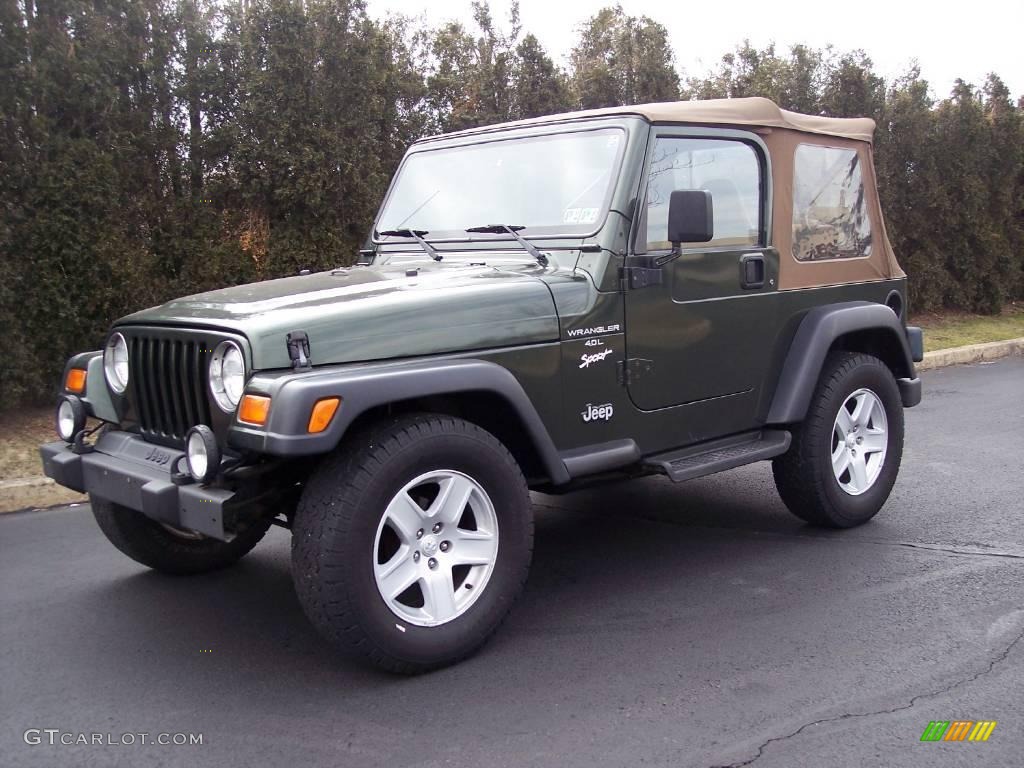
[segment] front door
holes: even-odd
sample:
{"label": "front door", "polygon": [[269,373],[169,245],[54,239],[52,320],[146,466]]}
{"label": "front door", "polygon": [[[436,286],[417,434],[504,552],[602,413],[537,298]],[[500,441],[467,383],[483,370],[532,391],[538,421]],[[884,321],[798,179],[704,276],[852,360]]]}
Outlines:
{"label": "front door", "polygon": [[[654,128],[649,150],[644,200],[633,239],[633,252],[662,260],[660,283],[626,290],[626,356],[633,360],[628,387],[633,404],[645,411],[692,404],[696,416],[705,402],[718,419],[728,412],[728,423],[694,431],[694,437],[707,437],[745,428],[755,417],[759,389],[771,356],[771,344],[775,336],[775,293],[779,255],[768,247],[769,179],[767,153],[755,135],[736,131],[704,131]],[[669,199],[673,190],[706,190],[712,194],[713,237],[705,243],[682,243],[677,256],[667,239]],[[723,408],[722,398],[732,399],[733,405]]]}

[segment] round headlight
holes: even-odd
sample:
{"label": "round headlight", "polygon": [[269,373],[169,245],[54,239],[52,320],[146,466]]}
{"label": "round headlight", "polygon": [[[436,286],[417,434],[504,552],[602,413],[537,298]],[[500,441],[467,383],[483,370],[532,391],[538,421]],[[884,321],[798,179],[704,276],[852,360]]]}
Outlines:
{"label": "round headlight", "polygon": [[211,429],[204,425],[198,425],[190,429],[186,437],[186,461],[189,472],[197,482],[207,482],[215,477],[219,469],[220,463],[220,452],[214,435]]}
{"label": "round headlight", "polygon": [[56,415],[56,430],[59,437],[69,443],[73,442],[75,435],[86,427],[86,414],[84,405],[81,400],[73,395],[60,397]]}
{"label": "round headlight", "polygon": [[215,400],[221,409],[227,412],[233,412],[241,399],[245,383],[245,366],[243,354],[239,346],[231,341],[223,341],[215,350],[209,366],[209,374],[210,388]]}
{"label": "round headlight", "polygon": [[115,393],[120,394],[124,392],[128,384],[129,374],[128,348],[124,336],[119,333],[113,333],[108,340],[104,352],[104,372],[108,384]]}

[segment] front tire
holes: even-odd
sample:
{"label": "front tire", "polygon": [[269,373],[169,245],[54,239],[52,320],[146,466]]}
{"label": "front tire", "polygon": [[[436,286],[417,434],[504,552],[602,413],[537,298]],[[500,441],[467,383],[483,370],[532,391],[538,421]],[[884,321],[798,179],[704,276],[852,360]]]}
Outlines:
{"label": "front tire", "polygon": [[787,453],[773,460],[773,475],[781,498],[792,513],[811,524],[836,528],[847,528],[863,524],[875,516],[887,499],[898,475],[904,438],[903,408],[897,384],[889,368],[878,358],[862,353],[836,351],[827,357],[805,420],[794,430],[792,443]]}
{"label": "front tire", "polygon": [[527,484],[515,459],[494,436],[472,423],[449,416],[416,414],[387,419],[358,434],[320,465],[306,485],[293,524],[292,556],[294,585],[302,606],[316,628],[339,648],[390,671],[413,675],[454,663],[476,651],[499,626],[523,588],[532,554],[533,522]]}
{"label": "front tire", "polygon": [[97,523],[110,542],[118,549],[132,559],[155,570],[174,575],[192,575],[220,569],[232,565],[251,550],[263,538],[271,523],[269,518],[254,522],[228,543],[159,523],[134,510],[90,495],[90,504]]}

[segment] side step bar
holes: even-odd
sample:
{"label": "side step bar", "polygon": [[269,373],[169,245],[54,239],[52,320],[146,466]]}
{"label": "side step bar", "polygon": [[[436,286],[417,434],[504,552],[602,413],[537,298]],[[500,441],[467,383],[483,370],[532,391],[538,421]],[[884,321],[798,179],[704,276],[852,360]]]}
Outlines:
{"label": "side step bar", "polygon": [[772,458],[786,452],[791,442],[791,436],[788,431],[766,429],[758,432],[747,433],[649,457],[644,462],[646,466],[666,475],[675,482],[681,482],[727,470],[758,461]]}

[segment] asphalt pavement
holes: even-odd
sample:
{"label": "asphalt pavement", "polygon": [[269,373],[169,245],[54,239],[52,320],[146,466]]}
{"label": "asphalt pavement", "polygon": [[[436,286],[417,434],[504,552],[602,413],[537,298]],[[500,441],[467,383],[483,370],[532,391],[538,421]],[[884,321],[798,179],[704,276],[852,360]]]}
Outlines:
{"label": "asphalt pavement", "polygon": [[[1021,766],[1024,756],[1024,358],[925,373],[923,403],[908,412],[904,465],[890,501],[873,523],[840,533],[810,528],[788,514],[775,492],[767,462],[678,486],[657,477],[563,496],[536,496],[537,537],[533,568],[524,597],[491,643],[462,665],[418,678],[392,677],[337,657],[306,622],[290,584],[288,534],[276,528],[252,554],[230,571],[193,578],[170,578],[147,571],[119,554],[102,536],[86,506],[0,516],[0,766],[354,766],[553,766],[930,766]],[[989,720],[999,723],[985,743],[921,742],[922,731],[934,721]],[[202,734],[202,745],[118,744],[59,744],[93,732],[123,742],[126,734]]]}

